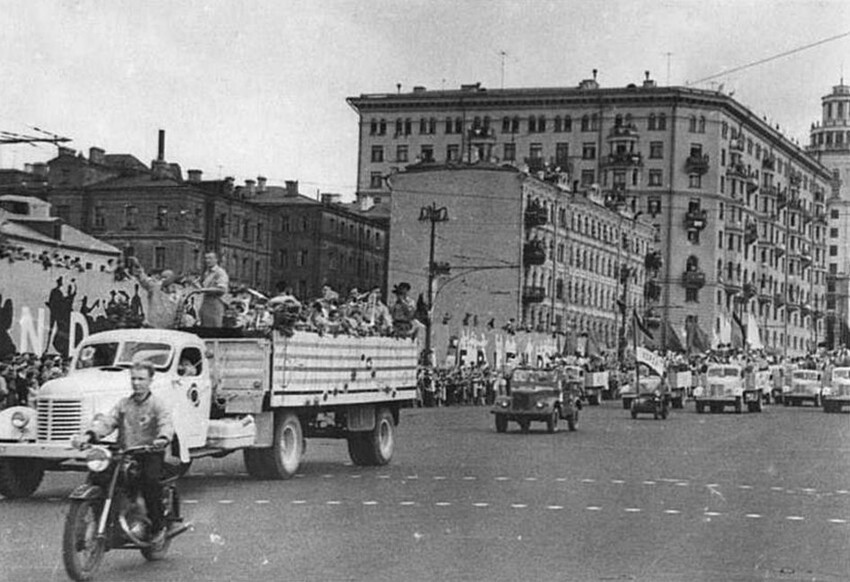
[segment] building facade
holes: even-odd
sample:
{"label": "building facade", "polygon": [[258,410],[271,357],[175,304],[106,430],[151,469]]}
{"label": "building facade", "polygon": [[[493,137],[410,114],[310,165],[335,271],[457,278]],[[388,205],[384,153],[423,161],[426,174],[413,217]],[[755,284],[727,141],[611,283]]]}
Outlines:
{"label": "building facade", "polygon": [[833,172],[833,182],[827,202],[828,208],[828,268],[826,298],[827,308],[827,344],[831,347],[850,344],[850,297],[847,290],[850,285],[850,251],[847,246],[850,239],[850,86],[844,84],[843,79],[840,84],[833,87],[832,92],[822,98],[822,116],[819,122],[812,124],[810,144],[806,151]]}
{"label": "building facade", "polygon": [[458,336],[464,327],[483,329],[525,329],[531,331],[586,334],[602,346],[614,347],[623,320],[617,307],[618,298],[632,308],[644,309],[645,259],[654,239],[654,229],[627,211],[619,212],[605,206],[603,200],[570,192],[560,173],[528,174],[513,167],[484,163],[473,164],[420,164],[389,176],[391,209],[389,283],[410,282],[415,297],[421,294],[427,304],[432,226],[433,230],[432,322],[449,327],[448,335]]}
{"label": "building facade", "polygon": [[476,84],[449,91],[430,91],[418,86],[408,93],[372,94],[347,99],[359,115],[358,188],[363,195],[392,197],[385,177],[415,161],[446,163],[482,160],[513,164],[534,171],[541,168],[566,172],[573,191],[599,189],[605,197],[619,200],[632,212],[648,218],[655,228],[661,249],[657,314],[662,320],[661,333],[682,332],[693,322],[714,338],[714,344],[735,342],[734,328],[754,346],[764,346],[784,355],[800,355],[824,340],[826,273],[826,196],[833,174],[790,140],[728,95],[714,91],[658,86],[648,76],[642,83],[620,88],[601,88],[594,77],[573,88],[488,90]]}

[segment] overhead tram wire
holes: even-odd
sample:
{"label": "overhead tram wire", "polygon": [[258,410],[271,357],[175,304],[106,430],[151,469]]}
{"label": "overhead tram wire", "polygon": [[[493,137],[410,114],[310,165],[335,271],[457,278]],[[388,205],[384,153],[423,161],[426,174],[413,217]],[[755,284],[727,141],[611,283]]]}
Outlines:
{"label": "overhead tram wire", "polygon": [[686,86],[690,86],[695,85],[719,78],[784,57],[824,44],[846,37],[850,36],[850,30],[840,34],[780,53],[743,65],[690,82],[686,82]]}

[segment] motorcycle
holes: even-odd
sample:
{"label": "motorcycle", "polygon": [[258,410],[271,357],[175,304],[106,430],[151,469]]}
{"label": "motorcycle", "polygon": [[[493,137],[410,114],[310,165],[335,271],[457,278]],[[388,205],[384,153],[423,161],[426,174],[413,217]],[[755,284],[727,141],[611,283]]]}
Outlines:
{"label": "motorcycle", "polygon": [[[192,525],[183,522],[180,512],[180,498],[175,485],[180,473],[172,470],[162,477],[164,515],[166,528],[164,540],[154,541],[151,520],[147,516],[141,492],[135,484],[139,482],[141,466],[139,455],[154,451],[150,446],[131,447],[122,450],[114,446],[90,445],[85,459],[89,471],[86,483],[76,488],[70,495],[70,507],[65,521],[63,539],[63,561],[68,575],[75,581],[89,581],[98,569],[106,552],[113,549],[138,549],[147,560],[152,561],[164,558],[174,537],[188,530]],[[164,472],[170,467],[164,464]]]}

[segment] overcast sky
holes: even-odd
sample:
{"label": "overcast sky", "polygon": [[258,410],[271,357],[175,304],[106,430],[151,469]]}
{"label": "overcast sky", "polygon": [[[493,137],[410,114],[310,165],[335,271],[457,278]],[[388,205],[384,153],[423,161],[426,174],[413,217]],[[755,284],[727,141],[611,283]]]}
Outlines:
{"label": "overcast sky", "polygon": [[[233,176],[240,182],[263,174],[275,185],[292,178],[300,181],[302,193],[338,192],[351,196],[356,180],[357,117],[345,102],[345,97],[422,85],[433,89],[477,82],[494,89],[501,86],[504,60],[504,87],[574,87],[596,67],[603,88],[641,82],[645,69],[662,85],[680,85],[850,31],[850,0],[371,0],[271,1],[117,0],[0,0],[0,130],[34,134],[33,125],[74,139],[68,146],[87,152],[92,145],[113,153],[130,153],[147,163],[156,156],[158,128],[166,129],[166,159],[187,168],[203,169],[205,178]],[[740,102],[779,125],[787,135],[807,143],[809,124],[820,119],[820,98],[839,82],[843,66],[850,79],[850,35],[701,85],[710,89],[720,83]],[[56,147],[0,146],[0,167],[23,167],[24,163],[51,159]]]}

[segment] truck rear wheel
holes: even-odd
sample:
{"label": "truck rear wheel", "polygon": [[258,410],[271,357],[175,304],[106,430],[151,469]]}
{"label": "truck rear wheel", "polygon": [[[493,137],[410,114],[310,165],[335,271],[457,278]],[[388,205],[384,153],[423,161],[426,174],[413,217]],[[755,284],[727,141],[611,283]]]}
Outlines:
{"label": "truck rear wheel", "polygon": [[391,459],[394,451],[395,437],[395,423],[391,411],[387,408],[380,408],[377,412],[374,430],[363,433],[356,433],[348,438],[349,456],[354,464],[364,466],[379,466],[386,465]]}
{"label": "truck rear wheel", "polygon": [[23,498],[28,497],[36,491],[44,477],[44,467],[38,459],[15,458],[0,459],[0,494],[7,498]]}

